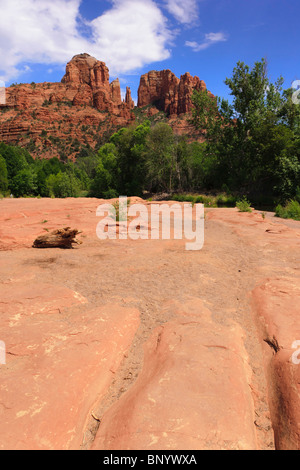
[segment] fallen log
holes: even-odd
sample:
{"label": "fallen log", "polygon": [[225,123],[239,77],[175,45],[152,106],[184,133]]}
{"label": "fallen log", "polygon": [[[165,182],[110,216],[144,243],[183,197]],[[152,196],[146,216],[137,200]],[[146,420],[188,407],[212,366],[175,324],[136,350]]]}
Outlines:
{"label": "fallen log", "polygon": [[36,238],[33,244],[33,248],[60,248],[69,249],[73,248],[72,244],[81,244],[81,241],[76,240],[76,236],[81,232],[76,229],[72,229],[69,227],[64,228],[56,230],[49,233],[44,234]]}

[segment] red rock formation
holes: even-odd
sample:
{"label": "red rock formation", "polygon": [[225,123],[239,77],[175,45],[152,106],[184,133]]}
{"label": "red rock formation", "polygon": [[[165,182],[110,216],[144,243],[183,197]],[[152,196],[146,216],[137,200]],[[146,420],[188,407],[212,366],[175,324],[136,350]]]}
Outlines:
{"label": "red rock formation", "polygon": [[[1,106],[0,119],[0,140],[10,144],[16,144],[26,147],[30,146],[30,150],[33,156],[37,155],[47,158],[54,156],[64,156],[71,157],[77,153],[71,147],[74,141],[84,145],[88,144],[93,148],[104,133],[112,133],[121,127],[126,126],[134,120],[134,116],[131,112],[134,106],[129,99],[122,102],[119,79],[109,82],[109,70],[104,63],[87,54],[78,54],[66,65],[66,72],[60,83],[23,84],[6,88],[6,106]],[[51,137],[56,140],[57,146],[53,146],[53,141],[46,139]],[[66,149],[65,141],[69,142],[69,148]]]}
{"label": "red rock formation", "polygon": [[105,63],[98,60],[86,54],[80,54],[73,57],[73,59],[67,64],[66,73],[61,82],[66,85],[67,90],[75,90],[76,93],[72,100],[74,105],[83,105],[94,106],[100,111],[108,111],[118,115],[121,110],[124,116],[124,107],[122,106],[121,93],[119,79],[114,80],[110,85],[109,80],[109,71]]}
{"label": "red rock formation", "polygon": [[[55,156],[66,158],[73,158],[79,150],[78,145],[89,145],[94,149],[98,144],[102,136],[111,134],[120,128],[127,126],[135,120],[135,116],[132,112],[135,106],[129,86],[126,90],[125,100],[121,100],[121,92],[119,78],[110,83],[108,67],[104,63],[86,53],[74,56],[66,67],[66,72],[60,83],[19,84],[6,89],[6,106],[0,105],[0,141],[28,148],[32,155],[47,158]],[[195,135],[195,131],[189,125],[185,116],[191,109],[191,96],[194,89],[200,90],[207,88],[202,80],[187,73],[179,79],[169,70],[151,71],[141,77],[138,93],[138,108],[152,105],[146,112],[147,116],[154,116],[163,110],[169,118],[169,123],[177,134]]]}
{"label": "red rock formation", "polygon": [[109,71],[104,62],[99,61],[93,57],[92,57],[87,54],[80,54],[75,56],[74,56],[72,60],[67,64],[66,69],[66,73],[61,82],[65,84],[69,88],[74,88],[78,89],[81,84],[87,84],[94,90],[102,87],[106,88],[109,94]]}
{"label": "red rock formation", "polygon": [[181,78],[179,83],[178,92],[178,103],[177,110],[176,114],[181,114],[190,112],[192,107],[191,98],[194,90],[201,91],[206,90],[206,84],[196,76],[192,77],[188,71]]}
{"label": "red rock formation", "polygon": [[129,87],[126,87],[126,89],[125,102],[130,109],[133,109],[135,105],[131,95],[131,91]]}
{"label": "red rock formation", "polygon": [[170,105],[175,101],[179,83],[179,79],[169,70],[164,70],[159,72],[155,71],[151,71],[141,77],[138,93],[138,107],[143,107],[151,104],[155,105],[159,109],[170,115]]}
{"label": "red rock formation", "polygon": [[191,97],[194,90],[205,90],[206,86],[204,82],[197,77],[192,77],[188,72],[181,77],[180,80],[169,70],[158,71],[152,71],[142,76],[140,82],[138,93],[138,107],[142,107],[150,105],[154,105],[160,110],[171,116],[183,114],[190,112],[192,107]]}
{"label": "red rock formation", "polygon": [[121,92],[119,79],[115,79],[110,85],[111,93],[111,98],[113,102],[119,105],[122,102],[121,97]]}

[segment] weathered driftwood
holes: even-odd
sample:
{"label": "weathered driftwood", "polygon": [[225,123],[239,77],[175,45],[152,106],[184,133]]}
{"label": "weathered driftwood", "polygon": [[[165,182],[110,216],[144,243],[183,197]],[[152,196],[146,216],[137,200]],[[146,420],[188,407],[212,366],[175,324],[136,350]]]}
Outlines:
{"label": "weathered driftwood", "polygon": [[77,234],[82,233],[76,229],[72,229],[69,227],[65,228],[56,230],[45,234],[40,236],[34,241],[33,246],[35,248],[61,248],[68,249],[72,248],[72,244],[80,244],[83,242],[76,240]]}

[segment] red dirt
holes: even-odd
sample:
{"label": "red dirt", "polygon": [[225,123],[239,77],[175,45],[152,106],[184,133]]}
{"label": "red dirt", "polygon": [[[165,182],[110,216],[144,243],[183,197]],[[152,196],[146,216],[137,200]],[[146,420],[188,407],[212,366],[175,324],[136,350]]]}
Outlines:
{"label": "red dirt", "polygon": [[[202,251],[185,251],[185,240],[99,240],[96,235],[97,223],[96,209],[103,201],[95,199],[5,199],[0,202],[0,339],[6,345],[6,364],[0,364],[0,440],[2,449],[133,449],[137,450],[230,449],[300,449],[299,424],[299,366],[292,361],[294,341],[300,340],[300,327],[298,319],[300,283],[299,266],[300,224],[263,216],[257,211],[247,215],[234,209],[208,209],[205,220],[205,241]],[[81,244],[71,250],[31,248],[35,238],[46,231],[69,226],[81,230]]]}

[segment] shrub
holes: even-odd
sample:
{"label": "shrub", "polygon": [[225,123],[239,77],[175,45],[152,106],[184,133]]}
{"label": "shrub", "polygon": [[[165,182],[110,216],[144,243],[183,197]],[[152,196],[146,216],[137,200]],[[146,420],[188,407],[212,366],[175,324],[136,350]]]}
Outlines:
{"label": "shrub", "polygon": [[212,208],[212,207],[216,208],[217,206],[216,201],[214,197],[206,196],[197,196],[195,199],[195,203],[202,203],[206,207]]}
{"label": "shrub", "polygon": [[124,208],[124,204],[123,206],[122,204],[120,208],[120,200],[118,201],[116,201],[112,204],[115,210],[116,220],[117,222],[122,221],[126,221],[127,217],[127,212],[128,208],[130,205],[130,199],[127,199],[127,209]]}
{"label": "shrub", "polygon": [[236,197],[227,193],[228,194],[222,194],[218,195],[216,199],[216,203],[218,207],[235,207],[237,202]]}
{"label": "shrub", "polygon": [[194,203],[195,201],[195,196],[191,195],[179,194],[175,194],[172,196],[172,200],[174,200],[178,202],[189,202]]}
{"label": "shrub", "polygon": [[250,204],[250,203],[245,196],[242,199],[236,202],[236,206],[239,210],[239,212],[252,212],[252,210]]}
{"label": "shrub", "polygon": [[117,198],[119,197],[119,193],[114,189],[110,189],[106,191],[103,194],[104,199],[112,199]]}
{"label": "shrub", "polygon": [[200,204],[198,203],[204,204],[205,207],[217,207],[216,201],[215,198],[209,196],[201,195],[180,194],[174,194],[171,199],[180,202],[190,202],[194,205],[195,204]]}
{"label": "shrub", "polygon": [[295,200],[290,200],[285,207],[279,204],[276,208],[275,211],[275,216],[278,217],[288,219],[292,219],[300,221],[300,206],[299,202]]}

